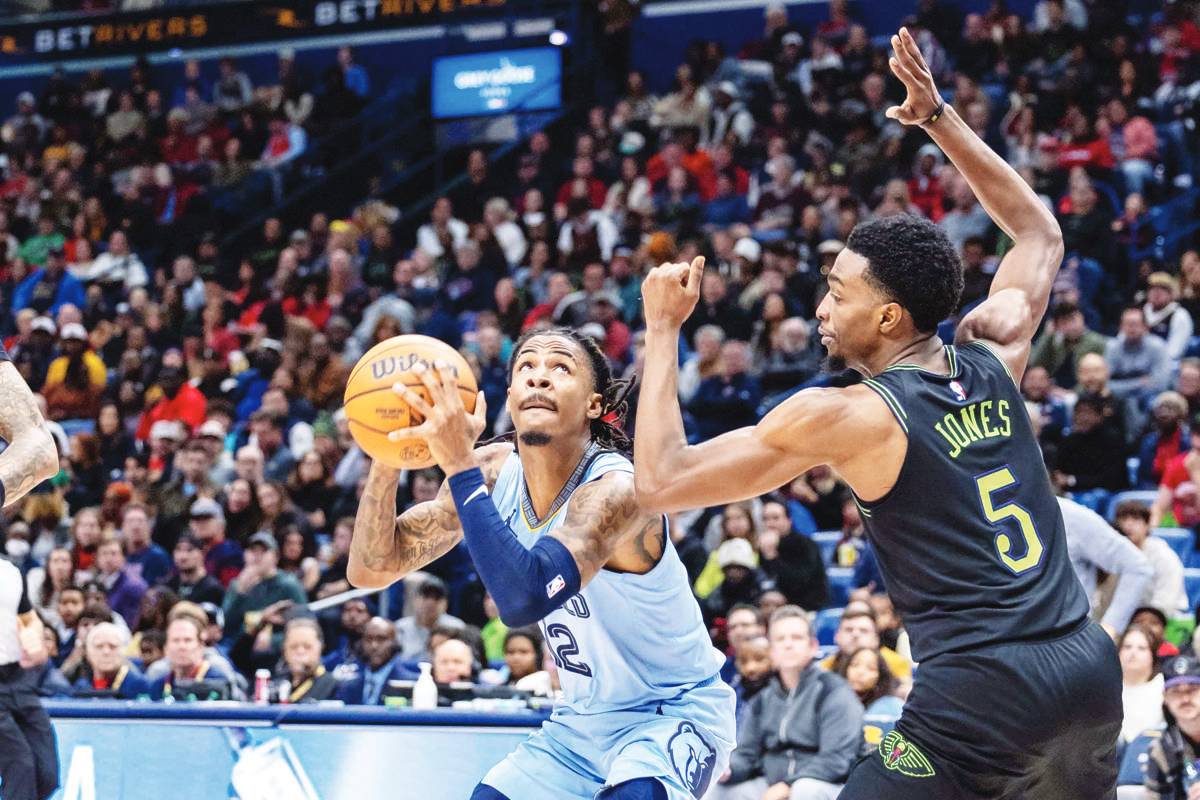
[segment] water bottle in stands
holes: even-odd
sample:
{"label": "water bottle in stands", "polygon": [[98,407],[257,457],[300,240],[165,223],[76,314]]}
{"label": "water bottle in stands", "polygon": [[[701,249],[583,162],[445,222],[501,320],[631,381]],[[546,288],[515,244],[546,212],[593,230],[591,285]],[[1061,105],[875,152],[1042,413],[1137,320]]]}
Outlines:
{"label": "water bottle in stands", "polygon": [[413,708],[417,710],[429,710],[436,709],[438,704],[438,690],[431,672],[431,665],[428,661],[419,663],[420,675],[413,689]]}
{"label": "water bottle in stands", "polygon": [[270,700],[271,685],[271,674],[269,669],[259,669],[255,671],[254,702],[259,705],[269,704]]}
{"label": "water bottle in stands", "polygon": [[278,686],[278,702],[281,704],[285,704],[290,703],[290,694],[292,690],[291,682],[286,678],[279,681]]}

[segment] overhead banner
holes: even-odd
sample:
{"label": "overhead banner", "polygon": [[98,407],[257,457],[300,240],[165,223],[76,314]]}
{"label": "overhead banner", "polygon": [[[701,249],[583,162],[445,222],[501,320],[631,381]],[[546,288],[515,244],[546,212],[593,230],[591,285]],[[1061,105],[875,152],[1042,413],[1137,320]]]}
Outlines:
{"label": "overhead banner", "polygon": [[303,0],[286,6],[255,2],[238,2],[142,12],[110,14],[86,14],[65,18],[58,15],[44,22],[7,21],[0,24],[0,57],[6,63],[97,57],[281,39],[462,22],[495,16],[497,12],[522,11],[523,0]]}

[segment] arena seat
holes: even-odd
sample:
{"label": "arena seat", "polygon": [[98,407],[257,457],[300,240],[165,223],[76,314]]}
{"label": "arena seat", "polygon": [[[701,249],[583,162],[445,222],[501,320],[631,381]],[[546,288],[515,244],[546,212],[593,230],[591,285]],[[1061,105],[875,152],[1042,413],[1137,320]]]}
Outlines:
{"label": "arena seat", "polygon": [[1179,557],[1185,566],[1190,566],[1189,561],[1193,560],[1194,546],[1194,535],[1191,530],[1184,528],[1157,528],[1152,531],[1152,535],[1166,542]]}
{"label": "arena seat", "polygon": [[1200,568],[1185,568],[1184,573],[1185,590],[1188,598],[1189,607],[1194,609],[1200,602]]}
{"label": "arena seat", "polygon": [[[830,606],[844,606],[848,600],[849,593],[853,587],[854,569],[846,567],[831,567],[826,570],[829,583],[829,600]],[[1197,574],[1200,577],[1200,570],[1196,570]]]}
{"label": "arena seat", "polygon": [[1127,744],[1124,749],[1119,769],[1118,780],[1118,786],[1142,785],[1143,781],[1142,765],[1148,758],[1148,752],[1154,740],[1161,736],[1161,732],[1156,730],[1144,732]]}
{"label": "arena seat", "polygon": [[837,543],[841,540],[843,533],[840,531],[819,531],[812,534],[810,538],[819,545],[824,563],[828,565],[833,563],[836,552]]}
{"label": "arena seat", "polygon": [[839,625],[844,608],[838,607],[834,608],[827,608],[817,612],[814,624],[814,629],[819,645],[832,645],[834,641],[834,636]]}
{"label": "arena seat", "polygon": [[1105,515],[1110,523],[1115,521],[1115,512],[1118,505],[1127,500],[1132,500],[1145,503],[1148,506],[1152,504],[1157,496],[1157,490],[1130,490],[1116,493],[1109,499],[1106,513]]}

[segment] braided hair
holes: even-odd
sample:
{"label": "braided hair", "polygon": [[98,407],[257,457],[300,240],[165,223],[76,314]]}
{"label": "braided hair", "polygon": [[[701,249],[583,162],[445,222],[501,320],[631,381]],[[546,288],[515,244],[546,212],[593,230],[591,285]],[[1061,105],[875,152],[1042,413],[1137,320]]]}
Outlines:
{"label": "braided hair", "polygon": [[[543,330],[532,330],[522,335],[514,345],[508,366],[510,382],[516,365],[517,357],[525,343],[535,336],[558,336],[569,340],[579,346],[588,358],[593,376],[593,391],[601,396],[601,416],[591,421],[591,439],[602,448],[620,453],[632,458],[633,444],[622,428],[625,415],[628,409],[628,398],[635,385],[635,381],[614,379],[608,359],[594,339],[572,328],[557,327]],[[493,438],[488,443],[513,440],[514,432]]]}

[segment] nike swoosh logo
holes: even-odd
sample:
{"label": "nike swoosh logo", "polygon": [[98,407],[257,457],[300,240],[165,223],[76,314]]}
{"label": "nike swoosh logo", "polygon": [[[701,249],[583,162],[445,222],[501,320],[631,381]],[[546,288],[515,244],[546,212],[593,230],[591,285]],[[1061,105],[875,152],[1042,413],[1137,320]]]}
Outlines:
{"label": "nike swoosh logo", "polygon": [[487,494],[487,490],[486,486],[480,486],[470,495],[465,499],[463,505],[465,506],[481,495],[486,496]]}

